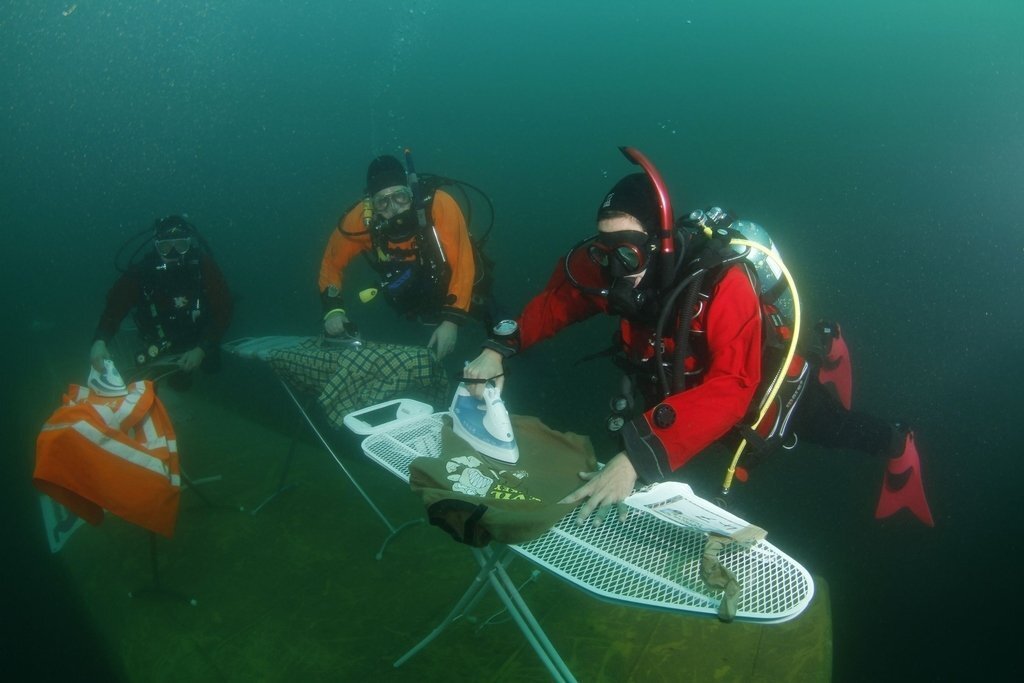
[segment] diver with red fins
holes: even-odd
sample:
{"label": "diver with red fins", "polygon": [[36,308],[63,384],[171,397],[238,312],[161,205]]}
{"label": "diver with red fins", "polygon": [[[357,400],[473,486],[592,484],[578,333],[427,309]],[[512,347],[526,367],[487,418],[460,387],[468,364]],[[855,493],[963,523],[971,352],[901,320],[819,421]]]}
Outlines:
{"label": "diver with red fins", "polygon": [[763,228],[714,206],[674,221],[667,187],[653,164],[635,148],[620,148],[627,159],[644,170],[621,178],[607,193],[596,211],[597,233],[578,242],[557,264],[544,290],[529,301],[518,318],[498,322],[481,352],[464,370],[466,380],[504,382],[504,361],[570,325],[602,313],[620,317],[614,359],[625,375],[623,395],[613,400],[609,426],[620,434],[623,448],[597,471],[579,473],[584,483],[561,502],[571,504],[582,502],[577,521],[599,524],[620,503],[638,486],[666,480],[713,443],[738,444],[721,490],[725,495],[735,479],[745,480],[748,470],[774,448],[795,446],[795,436],[827,447],[857,450],[889,460],[875,517],[884,518],[905,507],[927,526],[935,526],[922,484],[920,462],[912,430],[851,409],[850,357],[838,325],[822,321],[814,327],[813,343],[801,354],[799,298],[793,280]]}

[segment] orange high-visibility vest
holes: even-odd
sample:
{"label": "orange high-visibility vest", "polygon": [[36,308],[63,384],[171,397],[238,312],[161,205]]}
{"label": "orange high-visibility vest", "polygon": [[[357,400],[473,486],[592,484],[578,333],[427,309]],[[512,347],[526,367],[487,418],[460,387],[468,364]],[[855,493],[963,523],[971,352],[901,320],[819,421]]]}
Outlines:
{"label": "orange high-visibility vest", "polygon": [[86,387],[71,384],[62,404],[46,422],[37,440],[36,461],[33,482],[38,489],[93,525],[102,522],[104,509],[128,521],[168,537],[173,535],[180,495],[180,475],[175,434],[167,413],[150,380],[129,384],[126,397],[100,397]]}

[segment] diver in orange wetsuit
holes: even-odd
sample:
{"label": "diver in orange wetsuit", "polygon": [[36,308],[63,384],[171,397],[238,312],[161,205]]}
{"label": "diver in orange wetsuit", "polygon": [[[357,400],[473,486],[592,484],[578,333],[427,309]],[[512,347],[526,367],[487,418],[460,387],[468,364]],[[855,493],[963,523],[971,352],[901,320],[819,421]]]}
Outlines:
{"label": "diver in orange wetsuit", "polygon": [[458,329],[469,317],[478,271],[474,256],[474,249],[462,211],[453,197],[439,188],[427,193],[396,157],[385,155],[374,159],[368,167],[364,198],[344,215],[331,235],[323,255],[318,282],[324,317],[324,330],[329,337],[344,334],[350,323],[345,307],[344,270],[358,254],[364,254],[380,278],[379,292],[401,314],[435,326],[426,345],[441,359],[448,355],[457,341]]}

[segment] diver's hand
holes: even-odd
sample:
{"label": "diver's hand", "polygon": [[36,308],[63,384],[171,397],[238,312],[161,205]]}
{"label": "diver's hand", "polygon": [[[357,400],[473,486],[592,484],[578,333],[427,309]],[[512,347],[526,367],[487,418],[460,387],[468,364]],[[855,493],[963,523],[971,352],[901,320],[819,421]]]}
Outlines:
{"label": "diver's hand", "polygon": [[[503,373],[503,357],[498,353],[490,349],[484,349],[477,358],[467,364],[463,370],[463,378],[489,380],[493,378],[499,391],[502,389],[504,380]],[[472,383],[466,385],[472,395],[478,398],[482,397],[484,387],[483,383]]]}
{"label": "diver's hand", "polygon": [[104,371],[104,360],[111,358],[104,340],[98,339],[92,345],[90,352],[90,360],[91,364],[96,370],[100,372]]}
{"label": "diver's hand", "polygon": [[453,349],[457,340],[458,332],[458,327],[455,323],[446,320],[440,323],[434,331],[427,345],[427,349],[434,349],[436,355],[439,360],[443,360]]}
{"label": "diver's hand", "polygon": [[632,492],[638,477],[634,467],[624,452],[621,452],[608,461],[604,468],[596,472],[580,472],[579,476],[588,482],[558,502],[568,504],[575,504],[584,499],[589,498],[579,511],[576,521],[579,525],[586,523],[593,513],[591,524],[595,527],[601,525],[613,506],[618,506],[619,521],[624,521],[628,513],[628,507],[621,504]]}
{"label": "diver's hand", "polygon": [[349,322],[345,312],[339,310],[331,313],[324,321],[324,330],[326,335],[331,336],[337,336],[345,333],[345,329]]}
{"label": "diver's hand", "polygon": [[178,364],[182,371],[187,372],[191,372],[200,366],[206,355],[204,350],[200,347],[196,347],[191,350],[182,354],[178,360]]}

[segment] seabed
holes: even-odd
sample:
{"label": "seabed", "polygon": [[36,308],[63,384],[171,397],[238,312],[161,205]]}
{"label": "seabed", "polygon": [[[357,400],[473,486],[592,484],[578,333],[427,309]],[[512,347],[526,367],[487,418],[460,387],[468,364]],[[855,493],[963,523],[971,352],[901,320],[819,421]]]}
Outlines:
{"label": "seabed", "polygon": [[[183,490],[175,537],[155,542],[160,594],[139,590],[153,585],[151,534],[110,515],[100,526],[79,528],[59,554],[112,661],[125,681],[191,683],[222,681],[546,681],[551,676],[497,599],[490,591],[474,608],[472,617],[458,620],[426,648],[396,670],[393,663],[442,621],[475,574],[477,567],[469,551],[436,528],[419,523],[404,530],[375,558],[389,532],[308,429],[299,426],[299,415],[282,391],[279,413],[273,421],[247,415],[196,388],[184,395],[160,390],[177,430],[183,470],[197,486]],[[525,600],[578,681],[829,681],[832,669],[832,630],[827,583],[817,576],[814,601],[799,618],[778,625],[723,624],[714,619],[608,604],[518,559],[509,568]],[[331,439],[344,463],[394,526],[425,517],[422,505],[404,484],[363,456],[355,435],[335,434]],[[289,488],[254,515],[249,512],[276,489],[294,434],[298,437],[288,477]]]}

